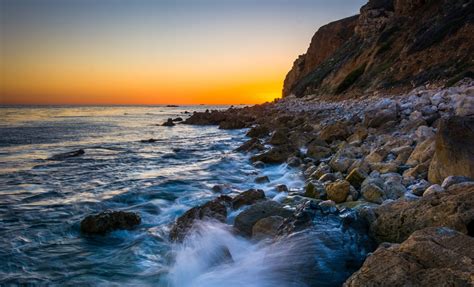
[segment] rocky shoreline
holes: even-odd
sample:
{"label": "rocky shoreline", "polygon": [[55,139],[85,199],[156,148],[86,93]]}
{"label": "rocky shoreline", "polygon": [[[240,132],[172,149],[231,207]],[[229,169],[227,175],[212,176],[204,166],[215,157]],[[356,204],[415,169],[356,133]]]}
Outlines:
{"label": "rocky shoreline", "polygon": [[[387,96],[376,95],[365,99],[325,102],[310,97],[298,98],[288,97],[273,103],[243,108],[192,114],[183,124],[204,125],[218,125],[222,129],[234,129],[249,128],[247,135],[250,139],[236,151],[250,153],[250,157],[256,167],[283,163],[300,168],[306,179],[306,189],[292,190],[282,204],[266,199],[262,190],[248,190],[233,198],[223,195],[210,202],[189,210],[172,225],[170,239],[182,241],[195,222],[206,220],[226,221],[228,212],[247,206],[234,220],[234,231],[240,235],[258,240],[268,238],[279,241],[303,231],[312,230],[322,218],[331,218],[368,237],[357,242],[369,251],[378,244],[376,251],[368,256],[361,268],[346,281],[345,286],[418,286],[443,282],[450,286],[469,286],[474,284],[474,256],[472,252],[474,229],[474,81],[466,80],[451,88],[420,87],[406,94]],[[275,186],[275,190],[287,191],[286,186]],[[359,268],[362,262],[353,264]]]}

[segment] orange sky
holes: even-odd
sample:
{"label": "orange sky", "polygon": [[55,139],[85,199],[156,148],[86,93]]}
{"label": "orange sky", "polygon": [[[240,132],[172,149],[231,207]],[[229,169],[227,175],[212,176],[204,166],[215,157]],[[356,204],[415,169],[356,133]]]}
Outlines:
{"label": "orange sky", "polygon": [[252,104],[265,102],[280,97],[284,78],[294,59],[306,49],[313,34],[317,27],[332,20],[355,14],[362,1],[358,0],[350,4],[342,0],[294,0],[298,2],[279,0],[263,0],[259,2],[240,0],[211,0],[113,1],[3,0],[0,9],[0,104]]}

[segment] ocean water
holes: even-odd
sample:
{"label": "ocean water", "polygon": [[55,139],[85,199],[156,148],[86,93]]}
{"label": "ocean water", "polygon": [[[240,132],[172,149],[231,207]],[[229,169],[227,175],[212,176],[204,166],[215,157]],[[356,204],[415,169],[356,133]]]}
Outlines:
{"label": "ocean water", "polygon": [[[170,224],[180,215],[190,208],[218,196],[211,188],[217,184],[226,184],[231,195],[250,188],[263,188],[270,199],[283,200],[286,194],[276,194],[273,186],[283,183],[295,190],[301,190],[303,183],[301,172],[284,164],[257,169],[252,166],[247,155],[234,152],[235,148],[245,141],[245,130],[221,130],[213,126],[201,126],[177,125],[173,127],[157,126],[170,117],[186,117],[185,111],[197,111],[221,107],[193,106],[172,108],[159,106],[145,107],[0,107],[0,285],[15,285],[23,283],[33,285],[128,286],[258,286],[306,286],[298,278],[298,257],[290,260],[293,248],[304,244],[289,243],[285,246],[250,241],[232,234],[227,224],[203,223],[200,231],[182,244],[173,244],[168,239]],[[79,221],[87,215],[103,211],[109,209],[139,212],[142,218],[142,224],[132,231],[116,231],[104,236],[82,236],[79,230]],[[227,245],[233,258],[233,264],[209,265],[217,246]],[[84,148],[84,155],[59,161],[48,160],[52,155]],[[272,182],[265,184],[255,184],[254,178],[262,175],[268,175]],[[139,140],[155,138],[155,143],[143,143]],[[283,265],[288,272],[281,272]]]}

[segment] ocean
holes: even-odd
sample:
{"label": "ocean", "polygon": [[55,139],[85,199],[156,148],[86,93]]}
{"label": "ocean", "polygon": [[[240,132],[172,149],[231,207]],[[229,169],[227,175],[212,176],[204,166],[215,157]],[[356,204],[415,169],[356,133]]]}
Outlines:
{"label": "ocean", "polygon": [[[185,211],[220,195],[211,189],[218,184],[226,186],[226,192],[233,194],[252,188],[262,188],[268,197],[281,202],[287,194],[275,192],[274,186],[285,183],[291,190],[302,190],[304,183],[301,171],[283,164],[257,169],[249,162],[249,155],[233,151],[246,140],[246,130],[221,130],[214,126],[194,126],[179,124],[173,127],[160,126],[167,118],[188,117],[188,112],[227,108],[222,106],[184,106],[176,107],[154,106],[81,106],[22,107],[2,106],[0,110],[0,279],[0,285],[30,284],[34,285],[127,286],[222,286],[225,282],[228,286],[305,286],[293,278],[287,285],[281,272],[275,272],[274,264],[265,263],[270,253],[276,256],[275,246],[254,242],[234,235],[227,224],[203,224],[204,232],[187,245],[171,243],[168,238],[169,226]],[[104,236],[85,236],[80,233],[79,224],[83,217],[109,209],[138,212],[143,222],[134,230],[116,231]],[[205,254],[217,246],[217,242],[227,245],[236,263],[232,266],[207,266]],[[84,149],[84,155],[63,160],[47,160],[54,154]],[[266,174],[270,179],[270,183],[256,184],[254,178]],[[251,280],[246,280],[237,274],[247,273]],[[156,139],[153,143],[140,142],[151,138]],[[236,215],[230,214],[229,224]],[[280,259],[289,257],[280,253]]]}

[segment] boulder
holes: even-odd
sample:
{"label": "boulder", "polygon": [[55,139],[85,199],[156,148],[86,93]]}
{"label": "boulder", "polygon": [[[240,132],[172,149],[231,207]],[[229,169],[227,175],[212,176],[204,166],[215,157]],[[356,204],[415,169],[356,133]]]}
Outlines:
{"label": "boulder", "polygon": [[424,191],[423,194],[424,197],[432,194],[437,193],[443,192],[445,191],[444,188],[437,184],[433,184]]}
{"label": "boulder", "polygon": [[385,198],[384,189],[385,189],[385,185],[383,180],[379,178],[375,177],[368,177],[362,182],[361,187],[361,193],[363,197],[366,201],[374,203],[381,204]]}
{"label": "boulder", "polygon": [[348,181],[344,180],[338,180],[338,181],[331,183],[330,183],[326,186],[327,196],[329,200],[333,200],[336,203],[340,203],[344,202],[349,194],[350,188],[350,184]]}
{"label": "boulder", "polygon": [[200,206],[196,206],[187,211],[181,216],[179,217],[173,225],[170,231],[170,239],[173,241],[177,241],[179,242],[183,240],[188,232],[190,231],[196,221],[209,219],[216,220],[221,222],[225,222],[227,215],[227,207],[230,203],[232,199],[228,196],[223,195]]}
{"label": "boulder", "polygon": [[252,157],[251,159],[253,162],[260,161],[264,163],[282,163],[286,162],[287,158],[291,156],[294,152],[294,150],[288,147],[284,146],[278,146],[280,147],[275,147],[268,151],[258,155]]}
{"label": "boulder", "polygon": [[447,176],[443,181],[441,187],[445,189],[449,188],[451,186],[459,183],[468,182],[474,181],[474,179],[468,177],[460,176]]}
{"label": "boulder", "polygon": [[436,135],[434,155],[429,168],[428,177],[429,181],[435,183],[441,183],[447,177],[452,175],[459,176],[464,176],[474,178],[474,117],[453,117],[448,119],[441,121]]}
{"label": "boulder", "polygon": [[287,144],[288,142],[288,138],[289,130],[285,128],[280,128],[282,129],[277,129],[272,135],[269,141],[270,144],[275,145],[280,145]]}
{"label": "boulder", "polygon": [[253,127],[247,132],[246,136],[254,138],[262,138],[266,136],[270,133],[270,129],[267,126],[263,125],[258,125],[254,127]]}
{"label": "boulder", "polygon": [[233,209],[237,209],[245,205],[250,205],[256,203],[257,201],[265,199],[265,194],[263,190],[257,189],[250,189],[248,190],[243,192],[238,195],[234,198],[233,198],[231,202],[232,206]]}
{"label": "boulder", "polygon": [[172,118],[168,118],[166,122],[162,124],[162,126],[166,126],[169,127],[177,125],[174,123]]}
{"label": "boulder", "polygon": [[104,235],[109,232],[116,230],[123,230],[121,229],[129,230],[140,224],[141,220],[139,214],[133,212],[117,211],[107,211],[97,214],[88,216],[81,221],[80,226],[81,232],[85,234],[92,235]]}
{"label": "boulder", "polygon": [[293,167],[299,167],[302,163],[301,159],[298,157],[294,156],[294,157],[289,158],[287,161],[288,166]]}
{"label": "boulder", "polygon": [[474,95],[460,95],[462,96],[458,97],[455,103],[455,114],[458,116],[474,116]]}
{"label": "boulder", "polygon": [[417,145],[406,162],[406,164],[411,166],[415,166],[418,164],[423,163],[431,159],[435,151],[435,142],[434,137],[425,140],[417,144]]}
{"label": "boulder", "polygon": [[288,217],[292,215],[291,211],[284,208],[280,203],[271,200],[267,200],[258,202],[252,205],[247,209],[240,213],[235,219],[234,223],[234,227],[237,231],[243,235],[250,237],[252,234],[252,230],[255,223],[264,218],[271,216],[280,216],[284,218]]}
{"label": "boulder", "polygon": [[365,126],[369,127],[374,128],[380,127],[386,123],[393,121],[397,121],[398,119],[399,106],[396,101],[389,99],[383,99],[378,103],[373,106],[369,107],[365,114],[364,118],[364,122]]}
{"label": "boulder", "polygon": [[463,184],[454,185],[445,192],[428,195],[416,200],[403,199],[384,204],[375,210],[376,218],[371,225],[371,231],[375,238],[380,242],[392,242],[399,243],[407,239],[414,231],[429,227],[436,227],[445,226],[466,234],[474,235],[474,183],[467,185]]}
{"label": "boulder", "polygon": [[307,183],[305,190],[304,196],[307,197],[311,198],[320,199],[324,197],[326,197],[326,190],[324,186],[321,181],[315,180],[311,180],[311,181]]}
{"label": "boulder", "polygon": [[310,176],[313,179],[319,179],[325,174],[327,174],[331,172],[331,168],[327,164],[323,162],[324,163],[320,163],[316,169]]}
{"label": "boulder", "polygon": [[284,218],[280,216],[268,216],[270,217],[263,218],[256,222],[252,229],[252,238],[255,239],[259,240],[267,238],[272,238],[276,236],[278,232],[278,228],[283,224]]}
{"label": "boulder", "polygon": [[451,229],[444,227],[434,227],[420,230],[415,232],[405,241],[401,244],[383,244],[371,255],[367,258],[360,270],[356,272],[342,285],[348,287],[371,286],[392,287],[415,286],[474,286],[474,238],[470,237]]}
{"label": "boulder", "polygon": [[308,147],[306,155],[317,160],[321,160],[321,159],[329,157],[332,153],[332,150],[329,148],[325,146],[321,146],[316,144],[310,144]]}
{"label": "boulder", "polygon": [[351,185],[357,188],[360,188],[362,183],[365,179],[368,176],[366,172],[360,168],[355,168],[347,175],[346,179]]}
{"label": "boulder", "polygon": [[289,191],[288,187],[284,184],[280,184],[276,186],[275,189],[278,192],[287,192]]}
{"label": "boulder", "polygon": [[261,142],[258,138],[253,138],[249,140],[236,149],[236,151],[240,152],[263,151],[265,148]]}
{"label": "boulder", "polygon": [[351,135],[351,131],[349,127],[347,122],[338,121],[323,128],[320,133],[320,138],[325,141],[327,142],[331,142],[337,140],[344,140],[347,138]]}

